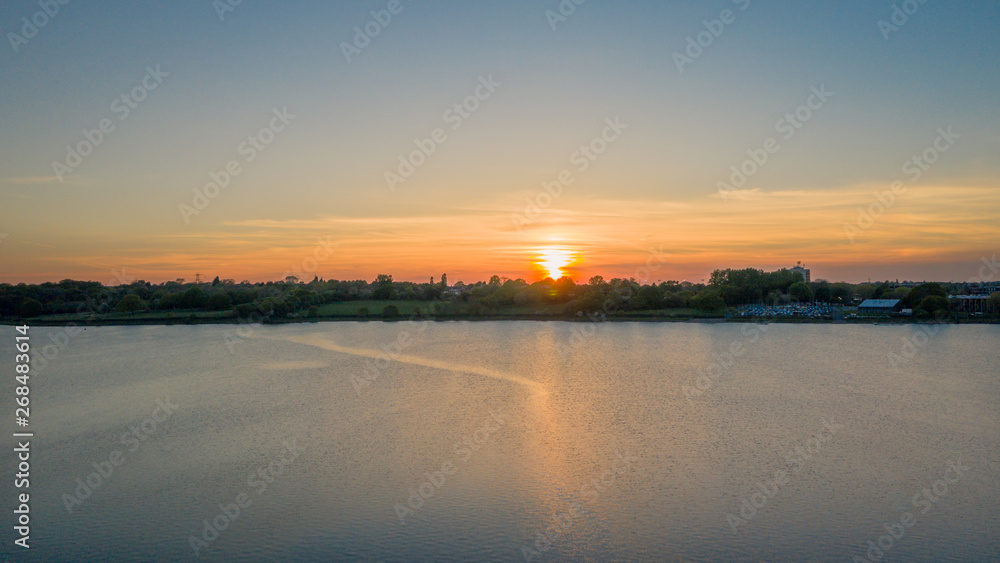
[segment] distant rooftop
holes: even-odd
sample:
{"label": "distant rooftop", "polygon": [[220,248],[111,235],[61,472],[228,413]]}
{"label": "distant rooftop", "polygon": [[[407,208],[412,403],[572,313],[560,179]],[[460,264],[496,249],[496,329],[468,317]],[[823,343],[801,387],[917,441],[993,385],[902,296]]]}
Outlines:
{"label": "distant rooftop", "polygon": [[891,308],[896,306],[901,301],[898,299],[867,299],[860,304],[858,308]]}

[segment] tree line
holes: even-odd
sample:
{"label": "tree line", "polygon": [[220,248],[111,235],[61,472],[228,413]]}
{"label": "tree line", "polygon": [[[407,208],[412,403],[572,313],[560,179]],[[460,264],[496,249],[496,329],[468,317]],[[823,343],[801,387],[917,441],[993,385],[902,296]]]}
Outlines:
{"label": "tree line", "polygon": [[[449,286],[446,275],[421,283],[394,280],[391,275],[380,274],[373,280],[325,280],[317,277],[305,282],[290,276],[284,280],[252,283],[217,278],[203,283],[178,280],[155,284],[140,280],[111,287],[96,282],[68,280],[38,284],[0,284],[0,318],[31,318],[46,315],[58,315],[157,312],[172,313],[217,312],[242,318],[263,317],[315,316],[324,304],[357,301],[427,301],[426,314],[441,310],[440,302],[460,303],[466,315],[502,314],[507,308],[556,303],[560,312],[567,315],[587,315],[672,309],[691,309],[703,313],[718,314],[732,307],[753,304],[779,305],[816,302],[847,306],[868,298],[901,298],[905,307],[929,314],[951,311],[947,295],[968,291],[962,284],[925,283],[909,289],[889,282],[853,284],[823,281],[806,282],[799,273],[784,269],[770,272],[749,268],[714,270],[707,284],[677,281],[643,284],[634,279],[593,277],[581,285],[568,277],[533,282],[492,276],[488,281],[466,285],[461,282]],[[993,310],[1000,310],[1000,295],[992,296]],[[362,316],[369,311],[358,308]]]}

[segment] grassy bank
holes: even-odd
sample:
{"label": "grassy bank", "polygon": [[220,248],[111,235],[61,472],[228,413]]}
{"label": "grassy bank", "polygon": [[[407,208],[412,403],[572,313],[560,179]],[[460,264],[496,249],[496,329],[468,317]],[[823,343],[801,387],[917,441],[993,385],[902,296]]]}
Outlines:
{"label": "grassy bank", "polygon": [[[313,314],[302,312],[281,318],[270,317],[263,321],[269,324],[346,321],[401,321],[411,319],[478,321],[527,320],[581,322],[605,321],[610,322],[718,322],[816,324],[908,324],[937,321],[914,318],[861,318],[857,319],[771,318],[729,317],[723,312],[706,312],[691,308],[676,308],[641,311],[614,312],[599,317],[563,313],[563,305],[555,303],[503,307],[488,311],[470,311],[470,306],[456,301],[408,301],[360,300],[327,304],[317,307]],[[258,316],[243,320],[230,311],[176,310],[131,313],[73,314],[46,315],[27,319],[0,319],[0,324],[11,325],[24,323],[32,326],[99,325],[231,324],[262,321]],[[999,324],[1000,318],[957,318],[948,322],[960,324]],[[393,315],[383,314],[388,306],[394,306],[397,312]]]}

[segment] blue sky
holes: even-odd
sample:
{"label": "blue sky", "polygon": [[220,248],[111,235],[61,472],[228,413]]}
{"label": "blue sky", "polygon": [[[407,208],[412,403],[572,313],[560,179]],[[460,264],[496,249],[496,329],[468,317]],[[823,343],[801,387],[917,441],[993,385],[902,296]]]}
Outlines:
{"label": "blue sky", "polygon": [[[341,239],[344,261],[327,265],[329,277],[373,277],[380,261],[398,263],[397,277],[419,279],[445,268],[475,279],[490,271],[521,276],[538,246],[563,243],[579,253],[581,271],[628,276],[638,248],[665,243],[677,256],[668,278],[701,277],[714,266],[780,267],[796,257],[826,266],[829,279],[937,278],[996,249],[997,232],[987,225],[996,216],[1000,117],[997,110],[1000,7],[994,2],[925,2],[887,40],[878,26],[903,2],[618,2],[588,0],[552,29],[545,12],[559,10],[560,2],[401,2],[402,9],[348,64],[340,47],[390,2],[259,2],[245,0],[220,20],[209,0],[193,2],[69,2],[15,53],[9,37],[40,10],[38,2],[9,1],[0,6],[0,25],[8,39],[0,52],[0,232],[10,234],[0,249],[4,281],[99,277],[110,268],[129,266],[150,279],[171,279],[193,268],[216,265],[234,270],[232,277],[266,278],[284,269],[289,256],[308,253],[317,235]],[[882,189],[901,177],[901,163],[932,144],[938,128],[950,126],[962,137],[862,239],[848,244],[842,229]],[[527,229],[510,229],[510,217],[564,168],[575,149],[600,133],[604,119],[619,117],[630,128]],[[835,93],[748,182],[739,201],[718,201],[717,183],[775,132],[775,121],[806,102],[812,86]],[[238,154],[240,142],[268,124],[272,110],[286,107],[296,118],[205,210],[186,223],[177,208]],[[443,126],[449,137],[397,191],[388,190],[384,176],[420,140]],[[52,163],[107,117],[116,128],[62,183],[53,179]],[[681,73],[673,57],[725,9],[735,18]],[[472,94],[481,76],[501,84],[456,131],[442,119],[443,112]],[[112,101],[131,90],[156,66],[169,75],[123,121],[111,109]],[[782,240],[781,230],[801,221],[829,228]],[[789,193],[786,219],[758,200]],[[909,240],[929,230],[937,234],[914,249]],[[653,208],[665,214],[637,220],[637,211]]]}

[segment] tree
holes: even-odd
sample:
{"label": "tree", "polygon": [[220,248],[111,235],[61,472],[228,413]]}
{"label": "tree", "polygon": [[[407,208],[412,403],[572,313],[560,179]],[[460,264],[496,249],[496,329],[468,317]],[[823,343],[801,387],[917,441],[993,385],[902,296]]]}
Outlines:
{"label": "tree", "polygon": [[395,305],[387,305],[383,310],[382,314],[383,318],[392,319],[399,317],[400,313],[398,307]]}
{"label": "tree", "polygon": [[25,318],[35,317],[41,315],[44,310],[43,305],[37,300],[33,298],[27,298],[20,301],[16,307],[15,313],[18,317]]}
{"label": "tree", "polygon": [[631,308],[635,310],[653,310],[663,308],[663,299],[658,287],[654,285],[648,285],[640,288],[634,297],[630,301]]}
{"label": "tree", "polygon": [[871,297],[871,298],[876,299],[884,298],[882,297],[888,290],[889,292],[889,287],[887,283],[883,282],[876,287]]}
{"label": "tree", "polygon": [[[897,299],[906,303],[907,301],[907,296],[912,292],[911,288],[900,286],[883,293],[882,299]],[[919,303],[919,300],[914,302]]]}
{"label": "tree", "polygon": [[369,312],[368,308],[363,306],[364,307],[360,307],[357,311],[357,315],[360,317],[367,317],[369,316]]}
{"label": "tree", "polygon": [[442,274],[440,284],[442,288],[447,289],[448,287],[447,278],[446,274]]}
{"label": "tree", "polygon": [[912,309],[918,308],[923,302],[926,297],[931,296],[947,297],[947,292],[937,283],[929,282],[918,285],[907,294],[903,300],[904,307]]}
{"label": "tree", "polygon": [[242,303],[235,306],[233,310],[237,317],[243,319],[247,319],[251,317],[257,310],[251,303]]}
{"label": "tree", "polygon": [[220,284],[221,282],[219,276],[217,276],[213,279],[212,284],[214,286],[216,286]]}
{"label": "tree", "polygon": [[129,294],[120,300],[116,307],[117,311],[130,314],[147,309],[148,306],[146,302],[134,294]]}
{"label": "tree", "polygon": [[831,298],[832,302],[842,304],[850,304],[852,296],[850,288],[845,286],[844,284],[836,284],[831,291]]}
{"label": "tree", "polygon": [[720,295],[727,304],[734,305],[759,302],[771,293],[779,294],[788,292],[790,287],[795,283],[805,281],[800,273],[785,269],[769,272],[752,268],[744,269],[729,269],[713,271],[710,277],[709,286],[719,291]]}
{"label": "tree", "polygon": [[813,292],[805,282],[796,282],[789,287],[789,294],[799,302],[807,302],[812,301],[813,296]]}
{"label": "tree", "polygon": [[569,276],[562,276],[553,284],[558,298],[565,299],[569,297],[574,291],[576,287],[574,282]]}
{"label": "tree", "polygon": [[684,302],[682,297],[679,292],[666,291],[662,296],[662,308],[679,308],[684,306]]}
{"label": "tree", "polygon": [[710,277],[709,285],[716,289],[727,304],[732,305],[755,302],[762,298],[768,276],[761,270],[749,268],[739,270],[727,269],[713,271]]}
{"label": "tree", "polygon": [[423,290],[423,298],[426,300],[434,300],[439,298],[441,294],[440,288],[432,284],[427,286]]}
{"label": "tree", "polygon": [[285,300],[278,297],[269,297],[260,302],[260,309],[268,315],[273,315],[279,318],[286,316],[292,310]]}
{"label": "tree", "polygon": [[946,297],[935,295],[929,295],[922,300],[919,305],[919,309],[924,311],[930,315],[939,318],[944,318],[950,315],[950,303]]}
{"label": "tree", "polygon": [[994,292],[988,299],[988,308],[992,311],[994,315],[1000,316],[1000,292]]}
{"label": "tree", "polygon": [[496,275],[492,275],[489,281],[489,285],[493,285],[496,286],[501,284],[500,276]]}
{"label": "tree", "polygon": [[207,299],[203,291],[197,287],[192,287],[183,294],[179,304],[181,308],[202,308],[206,305]]}
{"label": "tree", "polygon": [[692,305],[696,308],[703,311],[717,311],[725,308],[726,304],[716,289],[705,289],[698,293],[692,300]]}
{"label": "tree", "polygon": [[817,302],[827,303],[831,302],[832,298],[832,292],[831,287],[825,283],[821,283],[816,286],[814,293],[814,297]]}
{"label": "tree", "polygon": [[226,310],[232,307],[232,298],[224,291],[220,291],[212,294],[208,299],[207,304],[207,309],[215,311]]}
{"label": "tree", "polygon": [[315,292],[307,289],[302,288],[298,288],[293,292],[293,296],[298,300],[304,305],[312,304],[315,300],[316,296]]}
{"label": "tree", "polygon": [[397,292],[393,285],[393,279],[391,275],[379,274],[374,283],[376,287],[373,292],[372,298],[378,300],[391,300],[397,298]]}

